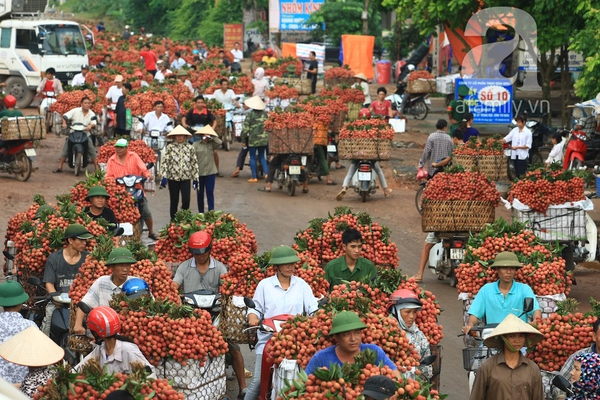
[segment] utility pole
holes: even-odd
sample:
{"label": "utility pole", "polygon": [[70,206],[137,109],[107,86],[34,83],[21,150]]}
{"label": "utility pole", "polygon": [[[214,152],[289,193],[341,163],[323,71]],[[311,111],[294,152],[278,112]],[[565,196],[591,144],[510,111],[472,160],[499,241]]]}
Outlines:
{"label": "utility pole", "polygon": [[362,13],[362,22],[363,20],[362,32],[363,36],[368,34],[368,16],[369,4],[369,0],[365,0],[364,5],[364,9]]}

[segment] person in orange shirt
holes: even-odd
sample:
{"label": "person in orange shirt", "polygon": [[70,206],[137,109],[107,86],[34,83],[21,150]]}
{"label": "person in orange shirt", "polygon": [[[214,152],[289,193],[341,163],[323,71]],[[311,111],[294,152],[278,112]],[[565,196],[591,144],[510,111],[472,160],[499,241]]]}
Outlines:
{"label": "person in orange shirt", "polygon": [[144,58],[145,67],[148,73],[152,73],[153,78],[157,71],[157,65],[158,57],[155,52],[151,49],[150,44],[144,44],[144,51],[139,51],[139,55]]}
{"label": "person in orange shirt", "polygon": [[[129,175],[143,176],[150,181],[154,180],[153,176],[139,156],[135,153],[128,150],[128,141],[125,139],[119,139],[115,144],[115,149],[116,153],[110,157],[107,163],[106,174],[105,178],[110,178],[114,179]],[[148,227],[148,238],[156,241],[157,237],[153,229],[153,219],[149,207],[147,198],[145,196],[143,200],[141,216]]]}

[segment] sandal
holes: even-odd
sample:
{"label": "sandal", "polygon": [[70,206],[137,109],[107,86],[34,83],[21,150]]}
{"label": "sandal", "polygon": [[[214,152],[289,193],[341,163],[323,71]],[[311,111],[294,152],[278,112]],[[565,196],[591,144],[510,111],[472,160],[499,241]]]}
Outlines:
{"label": "sandal", "polygon": [[330,181],[332,182],[328,182],[325,184],[332,186],[336,185],[338,184],[334,181]]}
{"label": "sandal", "polygon": [[390,196],[392,192],[392,190],[391,189],[387,189],[385,190],[384,191],[384,195],[386,198],[390,197]]}
{"label": "sandal", "polygon": [[309,189],[302,189],[302,193],[308,193],[309,191]]}
{"label": "sandal", "polygon": [[344,169],[345,167],[345,166],[340,164],[340,165],[335,167],[335,169]]}
{"label": "sandal", "polygon": [[58,168],[52,171],[54,173],[61,173],[63,172],[62,169]]}
{"label": "sandal", "polygon": [[336,197],[336,200],[341,201],[346,193],[346,189],[342,189],[338,194]]}
{"label": "sandal", "polygon": [[257,190],[263,192],[269,192],[270,194],[271,190],[266,188],[267,187],[260,187],[262,188],[258,188]]}

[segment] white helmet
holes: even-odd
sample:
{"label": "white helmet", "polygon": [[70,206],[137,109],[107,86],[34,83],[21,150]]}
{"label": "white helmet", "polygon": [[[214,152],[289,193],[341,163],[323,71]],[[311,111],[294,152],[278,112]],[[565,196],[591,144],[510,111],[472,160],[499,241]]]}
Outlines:
{"label": "white helmet", "polygon": [[413,71],[415,70],[415,66],[411,64],[410,63],[407,67],[408,71]]}
{"label": "white helmet", "polygon": [[127,25],[125,27],[126,30],[130,29],[130,27],[131,26]]}

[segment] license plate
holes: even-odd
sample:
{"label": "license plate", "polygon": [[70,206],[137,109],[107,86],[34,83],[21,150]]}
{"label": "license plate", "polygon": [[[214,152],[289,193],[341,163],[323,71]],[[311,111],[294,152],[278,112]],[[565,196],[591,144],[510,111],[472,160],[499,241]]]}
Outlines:
{"label": "license plate", "polygon": [[336,145],[328,145],[327,148],[327,152],[334,153],[337,151]]}
{"label": "license plate", "polygon": [[34,148],[28,148],[24,150],[26,151],[25,152],[26,156],[30,157],[34,157],[36,156],[36,152]]}
{"label": "license plate", "polygon": [[371,173],[369,172],[358,172],[358,180],[361,181],[370,181],[371,179]]}
{"label": "license plate", "polygon": [[462,260],[464,255],[464,249],[460,248],[462,249],[450,249],[450,258],[454,260]]}
{"label": "license plate", "polygon": [[426,99],[424,100],[425,104],[430,105],[431,105],[431,100],[430,99]]}
{"label": "license plate", "polygon": [[301,171],[301,167],[299,166],[289,166],[289,174],[292,175],[300,175]]}

